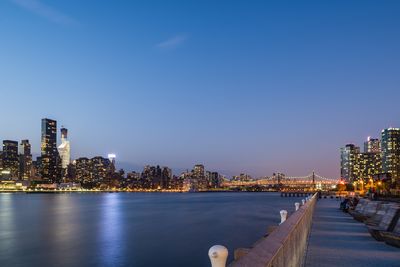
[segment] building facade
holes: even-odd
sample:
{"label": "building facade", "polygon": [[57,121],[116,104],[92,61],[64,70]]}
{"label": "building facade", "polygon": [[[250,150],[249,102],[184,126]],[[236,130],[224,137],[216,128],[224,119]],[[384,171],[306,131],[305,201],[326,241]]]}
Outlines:
{"label": "building facade", "polygon": [[221,185],[221,178],[218,172],[210,172],[209,181],[209,183],[210,187],[215,189],[220,187]]}
{"label": "building facade", "polygon": [[358,178],[367,179],[379,174],[382,173],[382,160],[381,153],[361,153],[357,155],[355,172],[355,176]]}
{"label": "building facade", "polygon": [[382,130],[381,142],[382,158],[382,169],[384,173],[389,173],[391,176],[393,182],[400,180],[400,128],[390,128]]}
{"label": "building facade", "polygon": [[367,141],[364,142],[364,153],[381,153],[381,151],[380,140],[375,138],[368,137]]}
{"label": "building facade", "polygon": [[18,142],[16,141],[8,140],[4,140],[3,142],[2,163],[3,168],[3,172],[9,174],[9,178],[14,179],[18,179],[19,177],[19,165],[18,146]]}
{"label": "building facade", "polygon": [[359,171],[357,165],[357,160],[359,156],[360,152],[360,148],[356,146],[353,144],[347,144],[345,147],[341,148],[341,177],[347,181],[351,182],[357,179],[358,179],[358,175]]}
{"label": "building facade", "polygon": [[41,132],[41,147],[42,169],[42,179],[46,181],[53,182],[57,182],[60,178],[60,161],[58,152],[57,147],[57,121],[53,120],[45,118],[46,119],[42,119]]}
{"label": "building facade", "polygon": [[204,165],[200,164],[196,164],[193,169],[192,172],[192,184],[193,188],[199,190],[203,190],[208,188],[208,182],[205,173],[205,169]]}
{"label": "building facade", "polygon": [[64,170],[66,170],[71,161],[70,150],[70,143],[68,139],[68,130],[65,128],[61,128],[61,143],[59,147],[58,146],[58,150],[61,160],[61,168]]}
{"label": "building facade", "polygon": [[91,159],[91,175],[92,181],[99,183],[107,181],[111,176],[112,174],[112,165],[111,161],[107,158],[106,158],[98,156]]}
{"label": "building facade", "polygon": [[29,140],[22,140],[20,144],[19,167],[19,176],[21,180],[30,180],[32,175],[32,167],[33,169],[32,163],[31,144],[30,146]]}
{"label": "building facade", "polygon": [[75,169],[75,173],[76,177],[75,178],[77,182],[81,182],[83,183],[92,181],[91,170],[92,168],[91,161],[89,158],[85,157],[80,157],[82,158],[79,158],[74,161]]}

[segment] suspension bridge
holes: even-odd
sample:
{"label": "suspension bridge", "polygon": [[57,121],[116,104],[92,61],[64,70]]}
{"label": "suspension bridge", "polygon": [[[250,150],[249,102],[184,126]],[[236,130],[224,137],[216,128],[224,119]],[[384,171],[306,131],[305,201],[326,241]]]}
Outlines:
{"label": "suspension bridge", "polygon": [[314,172],[310,174],[305,176],[296,176],[274,175],[268,178],[248,181],[224,181],[223,186],[232,188],[235,187],[252,187],[257,186],[275,188],[281,190],[299,190],[297,189],[306,190],[323,190],[330,189],[336,186],[341,180],[337,178],[330,178],[319,175]]}

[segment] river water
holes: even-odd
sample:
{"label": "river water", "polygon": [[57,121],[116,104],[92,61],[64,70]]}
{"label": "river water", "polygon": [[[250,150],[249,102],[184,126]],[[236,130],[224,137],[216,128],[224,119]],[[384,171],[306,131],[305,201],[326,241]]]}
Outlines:
{"label": "river water", "polygon": [[217,244],[225,245],[229,250],[229,262],[233,257],[233,250],[238,247],[249,247],[263,235],[269,225],[277,225],[280,221],[279,210],[284,209],[294,212],[294,202],[301,200],[293,197],[280,197],[279,193],[241,193],[89,193],[43,194],[0,194],[0,266],[68,267],[83,266],[122,266],[205,267],[210,265],[207,253],[211,246]]}

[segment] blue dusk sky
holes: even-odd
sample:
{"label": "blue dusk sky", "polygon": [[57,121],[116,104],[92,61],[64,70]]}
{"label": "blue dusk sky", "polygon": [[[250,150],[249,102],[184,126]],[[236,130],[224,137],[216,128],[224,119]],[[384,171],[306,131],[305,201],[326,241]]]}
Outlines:
{"label": "blue dusk sky", "polygon": [[197,163],[204,163],[207,169],[229,174],[245,172],[255,176],[268,175],[278,171],[291,175],[305,175],[314,170],[322,176],[339,177],[339,147],[351,142],[361,145],[368,136],[379,137],[382,128],[400,126],[400,1],[189,1],[168,1],[2,0],[0,6],[0,92],[2,109],[0,139],[30,139],[35,154],[40,151],[40,118],[49,117],[68,128],[73,158],[117,153],[117,161],[133,167],[148,164],[166,165],[178,169],[190,168]]}

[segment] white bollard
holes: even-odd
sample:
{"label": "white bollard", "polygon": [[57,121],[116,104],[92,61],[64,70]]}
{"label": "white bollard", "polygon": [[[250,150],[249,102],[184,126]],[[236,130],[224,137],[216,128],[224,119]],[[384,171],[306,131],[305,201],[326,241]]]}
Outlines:
{"label": "white bollard", "polygon": [[295,204],[295,211],[299,210],[300,204],[301,203],[297,202]]}
{"label": "white bollard", "polygon": [[221,245],[213,245],[209,250],[208,255],[210,259],[212,267],[226,267],[226,263],[228,255],[228,249],[225,247]]}
{"label": "white bollard", "polygon": [[281,220],[280,224],[281,224],[286,221],[288,212],[285,210],[281,210],[280,212]]}
{"label": "white bollard", "polygon": [[305,199],[302,199],[302,205],[305,205]]}

